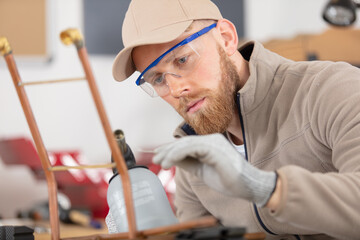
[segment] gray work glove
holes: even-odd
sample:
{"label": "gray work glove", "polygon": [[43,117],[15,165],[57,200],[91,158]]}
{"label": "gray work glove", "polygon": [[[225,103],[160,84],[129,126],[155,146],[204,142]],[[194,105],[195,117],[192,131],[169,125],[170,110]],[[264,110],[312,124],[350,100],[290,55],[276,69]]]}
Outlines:
{"label": "gray work glove", "polygon": [[120,231],[117,228],[117,227],[110,211],[109,210],[108,214],[105,219],[105,222],[107,226],[109,234],[110,233],[117,233]]}
{"label": "gray work glove", "polygon": [[260,170],[249,164],[222,134],[212,134],[210,135],[184,137],[174,142],[160,147],[155,150],[155,155],[152,161],[156,164],[160,164],[163,168],[167,169],[174,165],[179,167],[203,180],[207,185],[217,191],[229,196],[242,198],[253,202],[262,208],[268,201],[276,185],[276,173]]}

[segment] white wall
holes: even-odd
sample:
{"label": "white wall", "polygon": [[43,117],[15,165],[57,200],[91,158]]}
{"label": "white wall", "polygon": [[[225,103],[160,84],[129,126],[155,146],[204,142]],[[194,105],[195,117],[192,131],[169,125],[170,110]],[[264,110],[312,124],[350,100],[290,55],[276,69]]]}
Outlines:
{"label": "white wall", "polygon": [[[325,6],[330,0],[249,0],[245,0],[246,27],[245,32],[247,38],[255,39],[261,41],[266,41],[273,38],[290,38],[298,34],[307,33],[315,34],[323,31],[330,26],[322,19],[322,12]],[[354,27],[360,27],[360,22],[359,20],[355,22]],[[360,11],[358,8],[357,16],[359,19]]]}
{"label": "white wall", "polygon": [[[82,151],[89,163],[107,163],[110,158],[110,153],[94,106],[88,89],[85,83],[63,83],[56,85],[48,85],[30,86],[26,88],[32,106],[46,146],[48,150],[61,150],[74,149]],[[120,128],[124,130],[129,144],[136,154],[138,148],[150,148],[172,140],[172,131],[181,120],[177,113],[159,99],[152,99],[134,85],[134,77],[122,83],[115,82],[112,78],[111,69],[114,56],[90,56],[90,61],[112,128]],[[263,41],[275,37],[289,37],[301,33],[315,33],[323,31],[327,26],[321,18],[321,12],[327,0],[246,0],[245,4],[246,20],[246,37]],[[29,81],[76,77],[84,75],[74,47],[67,47],[61,44],[57,36],[63,30],[70,27],[82,28],[82,0],[51,0],[52,8],[51,20],[53,61],[47,64],[19,64],[19,71],[24,81]],[[45,184],[34,181],[29,171],[23,167],[12,167],[6,166],[0,162],[0,215],[6,216],[13,216],[16,208],[23,208],[30,207],[34,202],[47,197]],[[0,138],[23,136],[31,137],[29,130],[11,79],[4,61],[0,61]],[[355,26],[360,26],[358,21]]]}

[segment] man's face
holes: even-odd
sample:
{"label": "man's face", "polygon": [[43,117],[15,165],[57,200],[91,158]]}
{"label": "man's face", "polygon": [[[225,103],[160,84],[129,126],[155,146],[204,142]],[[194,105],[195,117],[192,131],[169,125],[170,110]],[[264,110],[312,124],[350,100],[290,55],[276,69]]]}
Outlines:
{"label": "man's face", "polygon": [[[207,134],[220,132],[224,132],[227,128],[235,112],[235,93],[240,87],[240,79],[235,67],[220,45],[215,40],[212,36],[208,36],[202,39],[203,46],[206,50],[201,55],[200,63],[196,68],[189,76],[178,78],[168,75],[165,77],[169,87],[169,94],[161,97],[171,105],[198,134]],[[142,71],[155,59],[168,49],[184,38],[184,35],[170,43],[137,47],[133,52],[133,60],[138,70]]]}

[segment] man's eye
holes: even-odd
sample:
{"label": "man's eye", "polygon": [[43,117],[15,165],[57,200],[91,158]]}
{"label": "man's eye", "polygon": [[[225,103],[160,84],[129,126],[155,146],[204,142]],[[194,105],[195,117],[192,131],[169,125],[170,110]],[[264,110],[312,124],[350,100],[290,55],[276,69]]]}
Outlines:
{"label": "man's eye", "polygon": [[178,59],[177,58],[177,63],[182,64],[186,63],[188,59],[188,56],[184,56],[182,57]]}
{"label": "man's eye", "polygon": [[158,75],[160,76],[157,76],[151,81],[152,85],[161,85],[162,84],[164,79],[162,75]]}

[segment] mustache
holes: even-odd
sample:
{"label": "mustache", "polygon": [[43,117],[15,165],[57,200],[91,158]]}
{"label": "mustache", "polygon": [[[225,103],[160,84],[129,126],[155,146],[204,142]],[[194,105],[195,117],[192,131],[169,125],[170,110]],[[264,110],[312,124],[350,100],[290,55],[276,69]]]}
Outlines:
{"label": "mustache", "polygon": [[208,89],[200,89],[195,93],[191,93],[185,96],[181,97],[179,101],[181,105],[185,105],[192,101],[203,98],[207,96],[211,95],[211,91]]}
{"label": "mustache", "polygon": [[178,111],[183,112],[181,113],[186,113],[187,107],[188,104],[193,101],[207,97],[211,96],[211,91],[208,89],[199,89],[196,93],[192,93],[187,95],[180,98],[179,103],[179,107]]}

